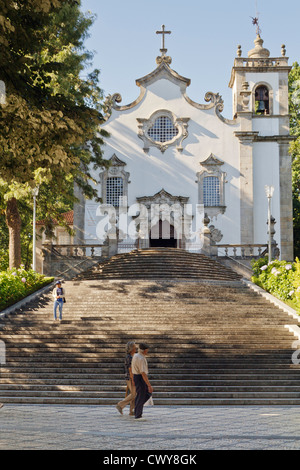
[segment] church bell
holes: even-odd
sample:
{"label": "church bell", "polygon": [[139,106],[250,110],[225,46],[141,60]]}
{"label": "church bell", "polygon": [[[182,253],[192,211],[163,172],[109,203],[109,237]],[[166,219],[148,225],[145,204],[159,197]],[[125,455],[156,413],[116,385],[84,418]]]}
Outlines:
{"label": "church bell", "polygon": [[258,108],[257,107],[257,112],[265,112],[266,108],[265,106],[265,102],[263,101],[259,101]]}

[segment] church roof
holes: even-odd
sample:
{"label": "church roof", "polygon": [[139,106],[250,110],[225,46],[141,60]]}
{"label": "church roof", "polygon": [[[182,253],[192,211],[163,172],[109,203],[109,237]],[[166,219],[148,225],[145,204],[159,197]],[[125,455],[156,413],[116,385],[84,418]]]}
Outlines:
{"label": "church roof", "polygon": [[145,86],[150,84],[162,78],[168,78],[172,81],[183,83],[186,86],[190,86],[191,80],[180,75],[177,72],[170,68],[168,64],[163,60],[154,71],[145,76],[141,78],[136,80],[137,86]]}
{"label": "church roof", "polygon": [[[73,225],[74,215],[74,211],[72,210],[62,214],[63,217],[68,225]],[[36,225],[40,225],[41,226],[45,225],[45,220],[40,220],[36,222]],[[54,219],[53,218],[53,223],[54,225],[58,225],[58,221]]]}

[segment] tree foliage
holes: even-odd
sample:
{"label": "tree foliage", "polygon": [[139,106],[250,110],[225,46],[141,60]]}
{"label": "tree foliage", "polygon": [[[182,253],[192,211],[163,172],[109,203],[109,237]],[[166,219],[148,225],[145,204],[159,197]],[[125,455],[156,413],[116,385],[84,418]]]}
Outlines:
{"label": "tree foliage", "polygon": [[[57,194],[72,199],[70,193],[70,181],[81,187],[87,198],[98,197],[90,170],[108,165],[102,158],[103,137],[108,135],[100,128],[103,118],[101,110],[102,93],[99,87],[99,71],[96,70],[85,78],[81,76],[84,69],[92,59],[92,54],[85,50],[84,42],[94,17],[81,13],[79,2],[72,0],[0,0],[0,79],[5,83],[6,93],[5,103],[0,108],[0,190],[6,205],[6,217],[10,238],[20,235],[20,222],[17,217],[18,201],[30,198],[32,189],[39,184],[44,213],[49,219],[58,217],[60,205],[54,201]],[[17,238],[11,246],[11,267],[20,264],[20,247]]]}
{"label": "tree foliage", "polygon": [[296,140],[291,143],[290,150],[292,158],[293,201],[294,231],[294,248],[295,256],[300,257],[300,65],[296,62],[295,62],[289,76],[289,96],[290,124],[291,134],[295,136]]}

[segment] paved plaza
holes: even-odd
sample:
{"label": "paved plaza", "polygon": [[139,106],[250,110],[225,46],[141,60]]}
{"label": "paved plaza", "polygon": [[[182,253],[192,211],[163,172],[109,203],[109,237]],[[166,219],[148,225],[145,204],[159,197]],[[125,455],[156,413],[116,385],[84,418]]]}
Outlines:
{"label": "paved plaza", "polygon": [[145,421],[137,422],[127,415],[127,408],[122,417],[113,406],[88,406],[22,405],[6,404],[0,411],[0,450],[148,450],[185,450],[300,450],[300,406],[219,406],[179,407],[173,406],[163,407],[157,406],[144,408]]}

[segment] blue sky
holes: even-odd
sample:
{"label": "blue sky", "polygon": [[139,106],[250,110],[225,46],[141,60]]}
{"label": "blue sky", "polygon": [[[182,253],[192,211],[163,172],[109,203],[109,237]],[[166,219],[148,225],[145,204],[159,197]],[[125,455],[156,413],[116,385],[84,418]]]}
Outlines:
{"label": "blue sky", "polygon": [[247,56],[248,51],[253,48],[256,31],[251,19],[258,11],[264,44],[270,51],[272,57],[281,57],[281,45],[285,43],[290,65],[296,61],[300,62],[300,0],[288,0],[284,2],[277,0],[160,0],[82,0],[82,10],[94,13],[97,17],[90,31],[90,36],[86,41],[86,48],[95,52],[93,67],[101,70],[100,85],[106,95],[118,92],[123,97],[122,104],[127,104],[136,99],[140,92],[134,81],[156,69],[156,60],[161,44],[161,37],[155,34],[165,24],[167,30],[171,30],[173,34],[166,36],[166,46],[172,59],[171,67],[180,74],[191,79],[191,84],[187,91],[190,98],[198,102],[204,103],[204,94],[209,91],[221,93],[225,103],[224,116],[232,118],[231,91],[228,87],[232,67],[238,44],[242,46],[243,56]]}

